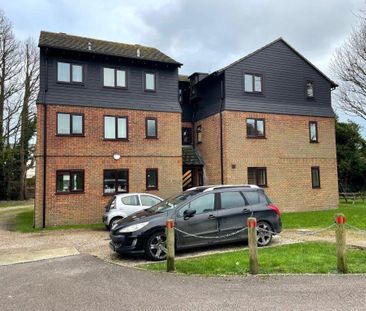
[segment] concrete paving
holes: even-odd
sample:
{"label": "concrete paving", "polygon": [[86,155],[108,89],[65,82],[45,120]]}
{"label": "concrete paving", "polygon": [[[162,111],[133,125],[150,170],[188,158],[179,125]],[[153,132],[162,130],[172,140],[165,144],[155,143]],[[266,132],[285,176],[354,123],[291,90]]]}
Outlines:
{"label": "concrete paving", "polygon": [[216,278],[189,276],[163,273],[154,273],[110,264],[89,255],[78,255],[62,258],[0,267],[0,307],[2,311],[31,310],[85,310],[89,311],[98,310],[203,310],[307,310],[366,310],[366,275],[327,275],[226,277]]}

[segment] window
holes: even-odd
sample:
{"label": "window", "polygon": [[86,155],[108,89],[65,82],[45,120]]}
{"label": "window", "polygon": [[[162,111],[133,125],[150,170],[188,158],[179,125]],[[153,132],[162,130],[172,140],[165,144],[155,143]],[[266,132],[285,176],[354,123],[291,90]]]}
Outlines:
{"label": "window", "polygon": [[319,167],[312,167],[311,170],[312,184],[312,188],[320,188],[320,171]]}
{"label": "window", "polygon": [[155,91],[156,89],[156,78],[155,73],[147,73],[146,71],[145,76],[144,82],[145,84],[145,91]]}
{"label": "window", "polygon": [[270,202],[263,193],[262,193],[258,191],[247,191],[243,193],[249,205],[253,205],[261,203],[270,204]]}
{"label": "window", "polygon": [[247,137],[250,138],[265,138],[265,120],[263,119],[256,119],[250,118],[246,120],[247,130]]}
{"label": "window", "polygon": [[267,177],[266,168],[253,167],[249,167],[248,170],[248,184],[253,184],[257,185],[261,187],[266,187],[267,185]]}
{"label": "window", "polygon": [[310,141],[311,143],[315,143],[318,142],[318,131],[317,122],[315,121],[310,121],[309,124],[309,135]]}
{"label": "window", "polygon": [[104,194],[112,194],[124,192],[128,192],[129,183],[128,176],[129,174],[128,169],[122,169],[118,170],[104,170],[103,183],[103,190]]}
{"label": "window", "polygon": [[79,193],[84,191],[84,171],[82,170],[66,170],[64,171],[57,171],[56,174],[56,192],[59,193],[75,193],[79,192]]}
{"label": "window", "polygon": [[145,195],[140,195],[141,202],[142,206],[152,206],[161,202],[162,201],[157,198],[151,196]]}
{"label": "window", "polygon": [[140,206],[140,203],[137,195],[132,195],[125,197],[121,198],[122,203],[125,205]]}
{"label": "window", "polygon": [[84,133],[83,115],[81,114],[58,113],[57,113],[57,135],[69,135],[82,136]]}
{"label": "window", "polygon": [[311,81],[307,81],[306,86],[306,92],[307,98],[314,98],[314,83]]}
{"label": "window", "polygon": [[127,140],[128,138],[128,119],[129,118],[125,117],[104,116],[104,137],[105,139],[118,140]]}
{"label": "window", "polygon": [[127,77],[126,70],[117,69],[111,68],[103,68],[103,86],[108,87],[127,88]]}
{"label": "window", "polygon": [[196,129],[196,133],[197,143],[202,143],[202,126],[200,125],[198,125]]}
{"label": "window", "polygon": [[196,210],[196,214],[194,215],[198,215],[203,213],[210,212],[214,211],[214,202],[215,202],[214,198],[214,194],[210,193],[212,194],[207,194],[200,197],[194,200],[189,204],[179,210],[179,215],[182,216],[184,215],[184,211],[188,209]]}
{"label": "window", "polygon": [[62,62],[58,62],[57,65],[57,81],[59,82],[72,83],[82,83],[83,81],[83,66],[78,64],[73,64]]}
{"label": "window", "polygon": [[149,190],[158,190],[158,169],[154,168],[152,169],[146,169],[146,189]]}
{"label": "window", "polygon": [[221,209],[228,209],[240,207],[244,207],[246,205],[243,197],[241,193],[239,192],[225,192],[221,193]]}
{"label": "window", "polygon": [[182,145],[191,145],[192,143],[192,129],[190,128],[182,128]]}
{"label": "window", "polygon": [[146,138],[157,138],[157,119],[155,118],[146,118]]}
{"label": "window", "polygon": [[263,80],[262,75],[254,74],[245,74],[244,77],[244,88],[245,92],[254,93],[262,93]]}

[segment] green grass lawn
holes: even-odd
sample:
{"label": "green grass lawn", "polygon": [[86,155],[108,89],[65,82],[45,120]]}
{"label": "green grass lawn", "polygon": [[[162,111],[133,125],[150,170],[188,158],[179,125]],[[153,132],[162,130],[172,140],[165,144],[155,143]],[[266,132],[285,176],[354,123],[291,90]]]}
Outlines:
{"label": "green grass lawn", "polygon": [[0,208],[4,208],[18,206],[25,206],[23,207],[29,206],[33,206],[34,202],[34,200],[32,199],[24,201],[0,201]]}
{"label": "green grass lawn", "polygon": [[[319,242],[310,242],[308,243],[295,244],[259,249],[258,254],[261,274],[298,273],[336,273],[336,256],[335,245],[331,243]],[[248,266],[248,250],[228,252],[188,259],[176,260],[176,272],[187,274],[210,275],[244,275],[249,273]],[[366,273],[366,251],[357,249],[347,249],[347,255],[348,265],[350,273]],[[166,261],[161,263],[144,265],[138,266],[146,269],[156,271],[166,271]]]}
{"label": "green grass lawn", "polygon": [[294,212],[282,213],[282,221],[284,229],[307,228],[316,228],[325,227],[331,224],[334,220],[334,215],[337,213],[341,213],[345,214],[346,218],[346,222],[362,229],[366,229],[366,203],[359,201],[354,204],[341,202],[339,209],[333,210],[316,211],[308,212]]}
{"label": "green grass lawn", "polygon": [[26,232],[40,232],[46,230],[52,230],[75,229],[86,229],[101,230],[105,228],[103,224],[96,224],[74,225],[68,225],[62,226],[48,227],[44,229],[36,229],[32,227],[33,225],[33,215],[34,213],[32,208],[31,210],[27,210],[16,215],[15,219],[14,228],[17,231],[25,233]]}

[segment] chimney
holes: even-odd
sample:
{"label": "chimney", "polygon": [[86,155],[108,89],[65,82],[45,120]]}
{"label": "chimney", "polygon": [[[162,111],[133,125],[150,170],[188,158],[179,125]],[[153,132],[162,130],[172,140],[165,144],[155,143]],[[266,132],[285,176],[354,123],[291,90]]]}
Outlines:
{"label": "chimney", "polygon": [[138,47],[136,53],[137,57],[140,57],[140,50]]}
{"label": "chimney", "polygon": [[92,50],[92,43],[90,42],[88,42],[88,49],[89,51]]}

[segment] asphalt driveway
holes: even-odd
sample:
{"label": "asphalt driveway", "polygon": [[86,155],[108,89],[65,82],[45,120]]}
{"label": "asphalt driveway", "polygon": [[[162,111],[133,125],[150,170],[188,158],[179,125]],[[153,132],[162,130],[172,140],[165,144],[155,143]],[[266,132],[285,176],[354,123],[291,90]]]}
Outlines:
{"label": "asphalt driveway", "polygon": [[1,311],[14,310],[149,310],[259,310],[366,310],[366,275],[329,275],[309,276],[233,277],[213,278],[175,275],[164,273],[154,273],[111,264],[89,255],[77,255],[68,257],[0,267],[0,291]]}

